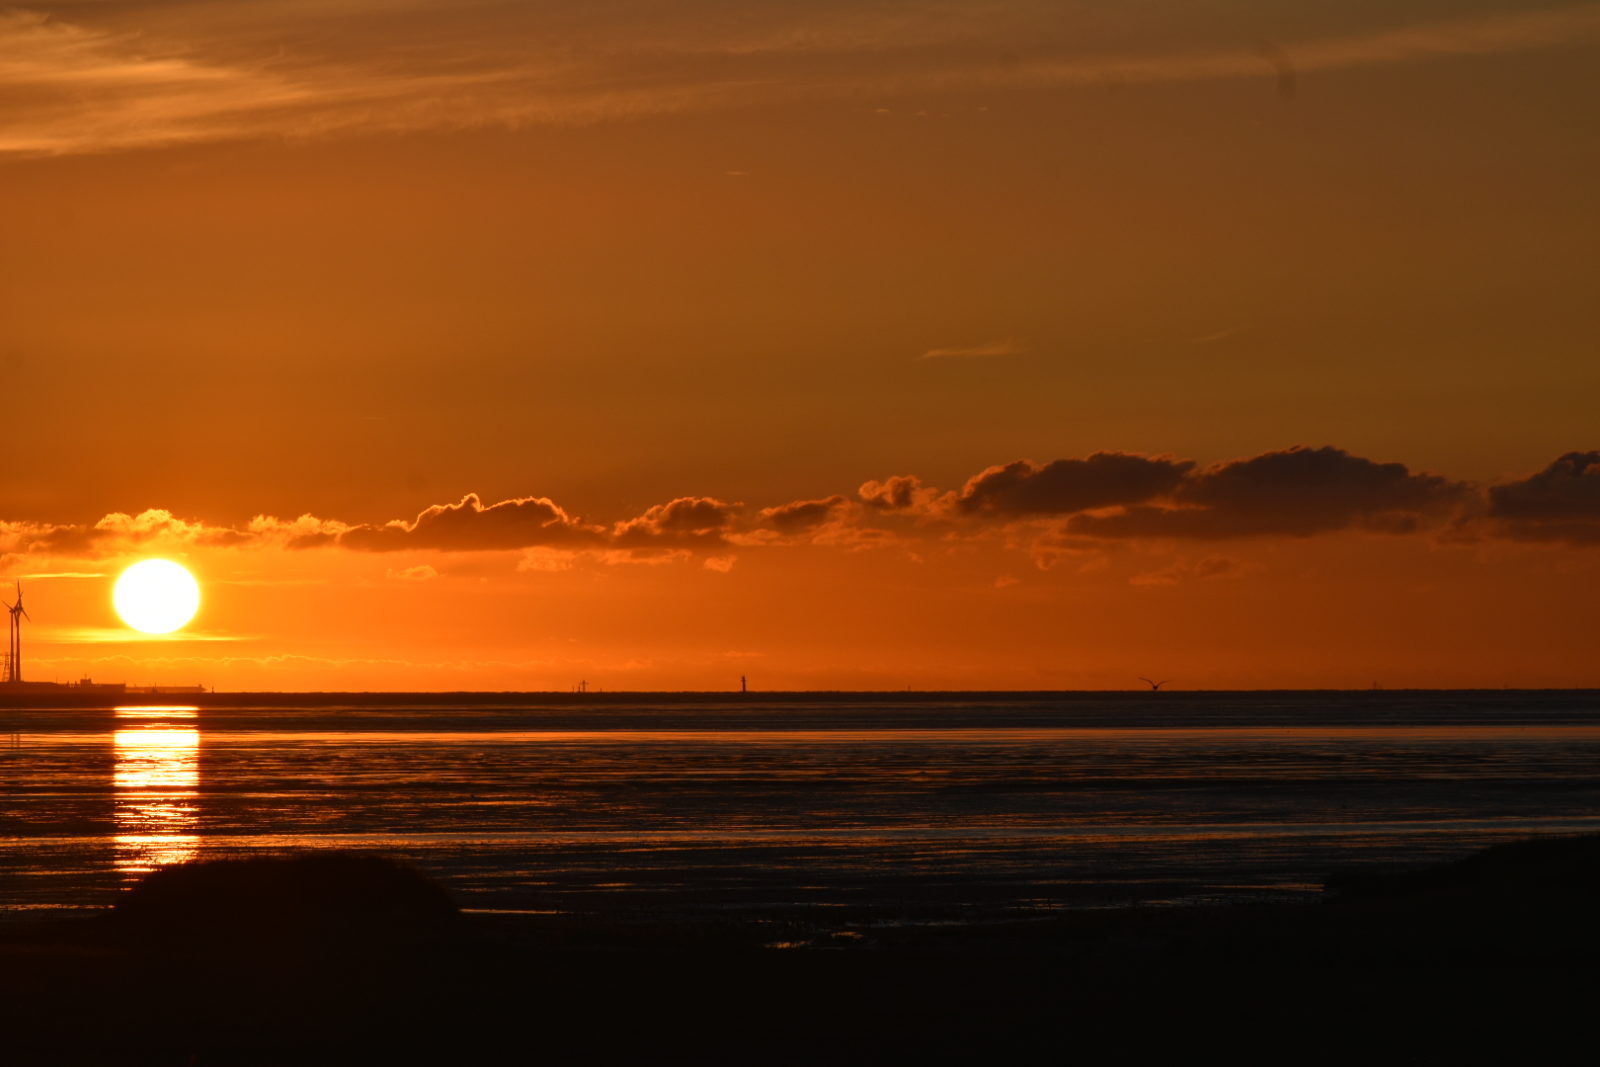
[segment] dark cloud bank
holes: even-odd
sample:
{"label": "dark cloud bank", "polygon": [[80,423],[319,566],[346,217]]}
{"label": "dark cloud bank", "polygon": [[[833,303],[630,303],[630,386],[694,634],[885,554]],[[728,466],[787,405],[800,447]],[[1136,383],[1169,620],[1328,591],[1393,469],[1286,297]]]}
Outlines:
{"label": "dark cloud bank", "polygon": [[748,512],[742,506],[707,497],[681,497],[609,527],[581,522],[545,498],[526,498],[485,506],[473,495],[456,504],[428,509],[411,522],[350,529],[333,539],[341,547],[375,551],[415,548],[474,550],[547,546],[648,551],[722,548],[752,543],[802,542],[846,528],[870,529],[889,522],[901,536],[920,529],[929,536],[947,537],[1024,523],[1050,525],[1057,533],[1098,541],[1137,539],[1219,540],[1258,537],[1306,537],[1347,530],[1399,536],[1452,525],[1485,536],[1582,544],[1600,543],[1600,452],[1570,453],[1528,478],[1483,489],[1436,474],[1413,471],[1403,463],[1374,461],[1332,446],[1296,447],[1202,467],[1189,459],[1110,452],[1043,463],[1021,460],[986,468],[957,490],[941,491],[908,474],[866,482],[853,494],[801,500]]}
{"label": "dark cloud bank", "polygon": [[307,516],[290,522],[260,517],[244,529],[187,523],[162,511],[108,517],[92,527],[0,524],[5,553],[101,553],[130,543],[176,538],[222,547],[271,540],[298,549],[334,547],[363,552],[555,550],[616,552],[642,556],[775,544],[883,545],[897,540],[970,538],[994,530],[1041,529],[1041,535],[1091,544],[1136,539],[1211,541],[1258,537],[1307,537],[1347,530],[1398,536],[1438,530],[1455,540],[1492,538],[1580,546],[1600,545],[1600,451],[1570,452],[1525,478],[1482,488],[1393,462],[1373,461],[1330,446],[1295,447],[1202,467],[1189,459],[1110,452],[1043,463],[1019,460],[981,470],[957,490],[939,490],[908,474],[863,483],[856,491],[751,510],[709,496],[681,497],[648,509],[636,517],[609,524],[586,521],[544,497],[529,496],[485,504],[476,494],[425,509],[413,519],[354,526]]}
{"label": "dark cloud bank", "polygon": [[1600,545],[1600,451],[1566,453],[1542,470],[1524,479],[1490,487],[1488,491],[1488,517],[1500,535],[1519,540],[1560,542],[1577,545]]}
{"label": "dark cloud bank", "polygon": [[1159,504],[1142,500],[1111,512],[1073,515],[1067,525],[1068,533],[1101,538],[1150,537],[1217,539],[1270,535],[1300,537],[1352,528],[1389,533],[1409,533],[1431,520],[1448,516],[1468,502],[1475,492],[1470,486],[1434,475],[1411,473],[1404,464],[1374,462],[1332,447],[1314,449],[1294,448],[1187,472]]}

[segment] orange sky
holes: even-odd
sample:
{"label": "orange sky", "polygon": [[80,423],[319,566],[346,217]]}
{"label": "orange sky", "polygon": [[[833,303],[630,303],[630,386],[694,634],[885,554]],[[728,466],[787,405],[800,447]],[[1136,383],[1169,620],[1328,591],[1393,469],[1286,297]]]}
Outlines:
{"label": "orange sky", "polygon": [[[1012,2],[534,3],[156,0],[29,4],[0,14],[0,355],[13,449],[0,486],[0,570],[28,587],[27,675],[252,688],[650,688],[807,687],[1121,687],[1158,672],[1188,686],[1600,685],[1591,647],[1600,562],[1600,305],[1592,298],[1600,151],[1600,4]],[[201,616],[172,639],[135,639],[110,611],[110,581],[127,562],[155,554],[186,561],[206,588]]]}

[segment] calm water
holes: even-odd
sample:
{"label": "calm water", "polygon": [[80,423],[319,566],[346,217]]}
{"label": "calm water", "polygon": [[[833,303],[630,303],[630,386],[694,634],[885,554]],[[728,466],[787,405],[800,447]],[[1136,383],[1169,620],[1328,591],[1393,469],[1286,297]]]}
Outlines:
{"label": "calm water", "polygon": [[1130,695],[714,703],[683,701],[361,706],[0,710],[0,915],[105,907],[141,872],[182,859],[294,848],[373,849],[405,857],[440,879],[469,908],[541,911],[763,912],[804,907],[917,917],[975,917],[1139,900],[1185,902],[1313,894],[1328,871],[1350,864],[1447,858],[1505,838],[1600,831],[1600,693]]}

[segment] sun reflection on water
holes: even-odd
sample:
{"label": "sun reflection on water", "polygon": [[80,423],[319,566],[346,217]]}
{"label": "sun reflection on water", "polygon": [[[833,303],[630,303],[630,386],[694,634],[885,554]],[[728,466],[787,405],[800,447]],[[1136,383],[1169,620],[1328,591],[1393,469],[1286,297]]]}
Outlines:
{"label": "sun reflection on water", "polygon": [[130,707],[114,709],[118,719],[131,724],[114,732],[114,823],[115,867],[124,874],[144,874],[160,866],[191,860],[198,849],[199,730],[183,721],[195,719],[198,709],[190,707]]}

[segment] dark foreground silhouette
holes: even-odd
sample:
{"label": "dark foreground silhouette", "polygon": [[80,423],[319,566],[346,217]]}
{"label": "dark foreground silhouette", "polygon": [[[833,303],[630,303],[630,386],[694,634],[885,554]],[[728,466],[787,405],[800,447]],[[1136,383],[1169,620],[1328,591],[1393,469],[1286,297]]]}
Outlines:
{"label": "dark foreground silhouette", "polygon": [[864,908],[853,925],[834,915],[769,915],[723,920],[616,912],[581,915],[459,915],[440,889],[406,866],[371,856],[326,854],[192,864],[152,874],[106,919],[0,926],[0,1005],[7,1063],[219,1064],[464,1062],[855,1064],[1228,1058],[1235,1062],[1562,1062],[1562,1039],[1587,1036],[1600,954],[1600,836],[1512,843],[1436,868],[1342,873],[1320,904],[1078,911],[1047,920],[911,926]]}
{"label": "dark foreground silhouette", "polygon": [[338,947],[359,942],[446,932],[460,913],[443,889],[408,866],[378,855],[330,852],[226,859],[177,865],[153,872],[121,899],[113,914],[118,930],[149,944],[167,947],[223,940],[233,949],[239,941],[265,952],[287,944]]}

